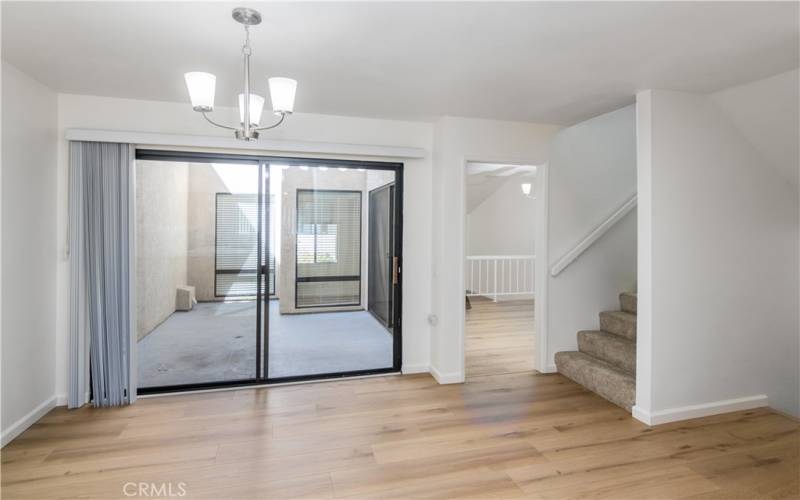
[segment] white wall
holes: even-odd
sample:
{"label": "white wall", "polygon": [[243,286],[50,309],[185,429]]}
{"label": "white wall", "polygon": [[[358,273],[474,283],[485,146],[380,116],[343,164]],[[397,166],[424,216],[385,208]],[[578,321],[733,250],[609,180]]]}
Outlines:
{"label": "white wall", "polygon": [[533,194],[525,196],[521,190],[521,183],[535,183],[535,179],[529,176],[523,177],[514,176],[502,184],[493,193],[467,214],[466,231],[466,250],[468,255],[533,255],[535,251],[535,233],[536,201]]}
{"label": "white wall", "polygon": [[710,95],[710,99],[715,103],[717,107],[746,138],[762,157],[767,160],[791,185],[797,186],[800,178],[800,122],[798,111],[800,107],[800,70],[796,69],[791,71],[753,82],[723,90]]}
{"label": "white wall", "polygon": [[633,414],[643,420],[656,423],[765,403],[765,394],[771,407],[800,416],[800,346],[798,318],[798,194],[721,111],[708,96],[655,90],[637,95],[639,163],[639,311],[637,369],[637,403]]}
{"label": "white wall", "polygon": [[[555,137],[549,167],[548,220],[549,232],[549,268],[561,258],[636,192],[636,139],[635,106],[631,105],[564,129]],[[547,276],[547,362],[550,370],[554,370],[553,357],[556,352],[577,349],[577,331],[599,328],[598,312],[618,309],[618,293],[634,290],[636,279],[636,215],[635,210],[620,221],[557,277]]]}
{"label": "white wall", "polygon": [[57,101],[55,93],[7,63],[2,62],[2,373],[2,445],[7,442],[55,405],[55,339],[56,323],[55,308],[56,294],[54,279],[58,259],[56,237],[56,151]]}
{"label": "white wall", "polygon": [[467,161],[539,165],[547,162],[550,142],[558,127],[549,125],[527,123],[444,117],[434,125],[434,135],[433,212],[433,236],[431,245],[433,256],[432,311],[439,321],[431,330],[431,372],[441,382],[452,383],[464,381],[464,289],[465,223],[465,169]]}
{"label": "white wall", "polygon": [[[428,371],[430,338],[427,317],[430,310],[431,276],[430,242],[431,232],[431,186],[432,164],[430,157],[405,161],[404,182],[404,268],[410,270],[403,275],[403,371]],[[186,104],[60,94],[58,98],[59,124],[58,189],[57,211],[58,215],[58,242],[64,241],[67,221],[67,142],[64,138],[65,129],[83,128],[228,137],[228,132],[210,126]],[[367,145],[416,147],[431,151],[432,125],[427,123],[371,119],[297,113],[291,116],[280,128],[264,133],[263,138]],[[57,392],[65,395],[67,386],[68,290],[68,262],[62,258],[59,262],[57,272],[58,305],[57,354]],[[218,120],[233,122],[239,113],[233,109],[221,108],[214,112]],[[276,154],[265,150],[263,154]],[[383,159],[362,157],[357,159]]]}

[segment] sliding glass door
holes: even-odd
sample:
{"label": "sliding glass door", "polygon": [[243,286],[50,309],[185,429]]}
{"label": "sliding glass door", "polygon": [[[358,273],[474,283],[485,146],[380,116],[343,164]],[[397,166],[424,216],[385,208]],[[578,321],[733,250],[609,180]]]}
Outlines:
{"label": "sliding glass door", "polygon": [[[370,196],[370,192],[400,183],[399,166],[335,161],[285,159],[270,161],[270,189],[281,197],[275,209],[276,231],[281,242],[278,246],[278,292],[275,300],[270,301],[267,374],[270,381],[283,381],[397,371],[400,367],[400,334],[394,335],[395,309],[390,312],[385,303],[376,306],[391,316],[387,322],[372,315],[372,298],[381,297],[384,302],[399,294],[399,281],[378,280],[381,291],[374,293],[368,257],[376,246],[391,261],[399,261],[400,255],[386,239],[387,232],[394,232],[390,242],[400,241],[400,226],[386,222],[376,232],[369,222],[376,211],[382,221],[394,207]],[[393,215],[388,220],[395,221],[397,216]]]}
{"label": "sliding glass door", "polygon": [[196,387],[256,381],[259,377],[262,311],[260,307],[266,284],[259,271],[264,260],[265,233],[261,225],[269,208],[263,202],[263,173],[259,159],[176,157],[140,152],[136,164],[136,304],[138,385],[140,390]]}
{"label": "sliding glass door", "polygon": [[[136,244],[137,354],[139,391],[145,393],[400,371],[400,285],[401,213],[395,201],[402,189],[401,165],[376,163],[139,150],[136,165]],[[375,267],[372,255],[381,254],[381,264]]]}

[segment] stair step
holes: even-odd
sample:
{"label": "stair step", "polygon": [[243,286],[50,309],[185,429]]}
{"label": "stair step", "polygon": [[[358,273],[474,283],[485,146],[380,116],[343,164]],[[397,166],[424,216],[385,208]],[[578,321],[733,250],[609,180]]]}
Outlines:
{"label": "stair step", "polygon": [[558,372],[615,404],[630,411],[635,401],[635,378],[617,369],[605,362],[581,352],[570,351],[555,353],[555,361]]}
{"label": "stair step", "polygon": [[633,314],[637,314],[637,294],[625,292],[619,295],[619,300],[622,311],[627,312]]}
{"label": "stair step", "polygon": [[606,362],[619,369],[629,374],[635,374],[636,368],[636,343],[620,336],[601,331],[582,331],[578,333],[578,345],[579,351]]}
{"label": "stair step", "polygon": [[636,315],[627,312],[619,311],[606,311],[600,313],[600,329],[604,331],[619,335],[634,341],[636,340],[636,331],[637,319]]}

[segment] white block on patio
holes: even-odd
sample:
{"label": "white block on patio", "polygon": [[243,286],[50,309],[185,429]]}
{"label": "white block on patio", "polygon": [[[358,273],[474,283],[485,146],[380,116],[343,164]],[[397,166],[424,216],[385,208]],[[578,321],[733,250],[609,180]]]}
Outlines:
{"label": "white block on patio", "polygon": [[192,310],[193,306],[196,302],[195,293],[195,287],[193,286],[183,285],[185,286],[178,286],[176,293],[176,311],[188,311]]}

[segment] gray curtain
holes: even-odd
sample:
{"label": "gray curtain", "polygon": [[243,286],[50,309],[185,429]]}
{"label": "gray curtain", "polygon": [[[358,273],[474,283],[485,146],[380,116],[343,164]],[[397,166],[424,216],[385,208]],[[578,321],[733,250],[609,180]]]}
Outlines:
{"label": "gray curtain", "polygon": [[132,336],[132,234],[132,147],[126,144],[83,142],[73,141],[70,145],[70,198],[69,202],[71,279],[70,314],[70,379],[68,401],[69,408],[85,404],[90,380],[93,406],[103,407],[130,404],[136,396],[131,370],[133,349]]}

